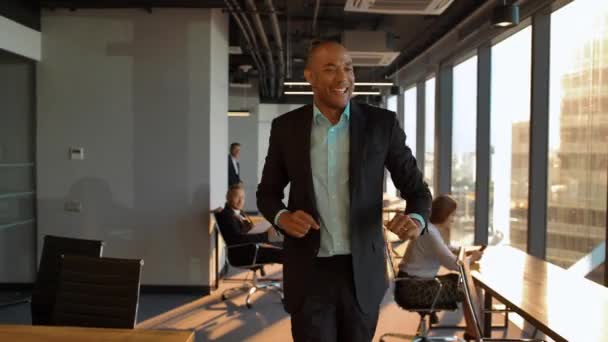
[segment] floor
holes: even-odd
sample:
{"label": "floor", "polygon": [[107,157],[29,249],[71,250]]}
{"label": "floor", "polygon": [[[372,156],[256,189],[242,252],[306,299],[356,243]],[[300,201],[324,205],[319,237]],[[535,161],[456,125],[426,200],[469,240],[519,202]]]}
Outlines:
{"label": "floor", "polygon": [[[157,295],[145,294],[141,295],[138,313],[138,324],[136,328],[145,329],[190,329],[196,332],[196,341],[232,341],[273,342],[292,341],[290,330],[290,322],[288,314],[284,311],[278,295],[272,292],[255,293],[251,310],[245,307],[245,295],[235,295],[224,302],[220,297],[224,289],[240,285],[250,274],[231,269],[226,278],[222,281],[219,289],[204,297],[192,295]],[[387,332],[415,333],[419,319],[417,314],[402,310],[392,300],[392,291],[387,291],[382,306],[376,335],[373,341],[379,341],[380,336]],[[0,307],[0,324],[31,324],[28,303]],[[460,311],[439,314],[440,324],[447,325],[462,324]],[[508,337],[521,337],[522,333],[517,324],[510,323],[508,331]],[[267,278],[281,278],[281,268],[267,268]],[[462,331],[446,330],[436,330],[433,335],[449,335],[456,334],[462,337]],[[493,337],[505,336],[504,331],[496,330]],[[3,292],[2,296],[15,296]],[[386,342],[399,340],[387,338]],[[501,317],[496,317],[499,324]]]}

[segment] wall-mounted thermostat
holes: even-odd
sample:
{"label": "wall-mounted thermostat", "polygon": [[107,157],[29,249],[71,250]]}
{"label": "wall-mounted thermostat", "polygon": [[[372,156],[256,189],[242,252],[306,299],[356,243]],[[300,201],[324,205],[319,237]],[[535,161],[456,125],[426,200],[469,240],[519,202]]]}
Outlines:
{"label": "wall-mounted thermostat", "polygon": [[69,150],[69,159],[72,160],[83,160],[84,158],[84,148],[82,147],[71,147]]}

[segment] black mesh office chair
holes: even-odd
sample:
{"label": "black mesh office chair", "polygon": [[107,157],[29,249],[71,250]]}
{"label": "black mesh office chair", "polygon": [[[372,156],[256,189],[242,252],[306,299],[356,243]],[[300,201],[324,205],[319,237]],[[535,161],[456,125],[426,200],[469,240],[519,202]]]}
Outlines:
{"label": "black mesh office chair", "polygon": [[461,250],[458,258],[459,270],[463,284],[462,288],[464,293],[463,309],[468,313],[472,321],[474,336],[470,337],[476,342],[489,342],[493,341],[508,342],[547,342],[541,339],[529,339],[521,338],[517,339],[501,338],[489,338],[483,337],[480,323],[478,310],[480,302],[476,292],[473,279],[470,273],[470,268],[469,263],[465,261],[464,255],[464,251]]}
{"label": "black mesh office chair", "polygon": [[428,336],[431,326],[426,320],[439,311],[455,311],[458,307],[456,301],[440,302],[438,300],[443,289],[443,285],[437,277],[430,279],[418,279],[410,277],[399,278],[396,271],[386,234],[386,229],[384,229],[385,245],[385,251],[389,263],[389,267],[392,278],[395,285],[400,282],[420,282],[416,285],[429,288],[429,295],[419,303],[413,303],[407,306],[401,307],[407,311],[416,312],[420,315],[420,319],[417,332],[415,336],[401,333],[385,333],[380,338],[380,342],[385,342],[387,338],[396,338],[403,339],[414,342],[429,342],[433,341],[440,342],[464,342],[464,340],[455,336]]}
{"label": "black mesh office chair", "polygon": [[[269,291],[277,293],[283,302],[284,297],[281,282],[272,280],[262,280],[258,279],[257,272],[263,273],[263,266],[268,263],[260,263],[257,259],[258,252],[263,248],[279,248],[275,246],[262,243],[242,243],[230,245],[226,244],[226,255],[228,264],[233,267],[248,270],[252,273],[252,281],[245,280],[240,286],[227,289],[222,293],[222,300],[226,300],[232,293],[247,293],[246,302],[246,308],[252,308],[251,298],[253,294],[259,291]],[[215,222],[215,228],[218,235],[223,237],[220,225],[217,222],[217,212],[214,212]]]}
{"label": "black mesh office chair", "polygon": [[80,256],[66,255],[62,257],[57,294],[52,317],[52,325],[109,328],[122,328],[129,329],[134,328],[136,321],[139,293],[141,269],[143,265],[143,260],[135,259],[94,258]]}
{"label": "black mesh office chair", "polygon": [[58,277],[61,259],[61,255],[76,255],[94,257],[101,257],[103,249],[103,242],[96,240],[89,240],[46,235],[44,239],[42,253],[36,279],[32,293],[31,304],[32,325],[50,325],[57,288]]}

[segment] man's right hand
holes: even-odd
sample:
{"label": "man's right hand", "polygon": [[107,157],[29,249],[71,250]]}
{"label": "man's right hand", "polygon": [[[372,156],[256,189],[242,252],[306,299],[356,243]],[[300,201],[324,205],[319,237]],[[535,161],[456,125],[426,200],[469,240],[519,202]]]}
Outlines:
{"label": "man's right hand", "polygon": [[304,211],[299,210],[292,213],[288,211],[284,212],[279,216],[278,221],[279,227],[292,237],[300,238],[306,235],[311,228],[317,230],[320,228],[319,224],[315,221],[313,217]]}

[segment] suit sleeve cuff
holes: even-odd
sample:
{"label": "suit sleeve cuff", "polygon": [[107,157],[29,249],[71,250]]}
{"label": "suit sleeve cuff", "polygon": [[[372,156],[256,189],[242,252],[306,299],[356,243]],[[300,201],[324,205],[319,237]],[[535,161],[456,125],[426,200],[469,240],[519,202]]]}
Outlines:
{"label": "suit sleeve cuff", "polygon": [[275,216],[274,221],[274,225],[280,228],[279,223],[278,221],[281,214],[289,211],[286,209],[281,209]]}
{"label": "suit sleeve cuff", "polygon": [[411,214],[407,214],[413,219],[414,219],[420,223],[420,227],[422,228],[421,234],[425,234],[424,233],[426,230],[426,224],[424,219],[421,215],[414,213],[409,213]]}

